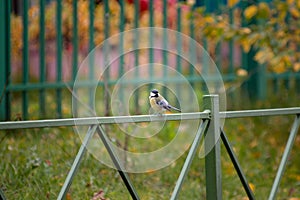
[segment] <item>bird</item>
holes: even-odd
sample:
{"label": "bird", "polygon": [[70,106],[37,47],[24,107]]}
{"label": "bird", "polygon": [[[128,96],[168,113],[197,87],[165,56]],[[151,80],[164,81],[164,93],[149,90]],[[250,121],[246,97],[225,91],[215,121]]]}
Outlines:
{"label": "bird", "polygon": [[149,98],[150,104],[152,108],[155,112],[156,113],[161,115],[163,113],[167,110],[169,111],[174,110],[180,112],[181,112],[181,110],[169,104],[167,100],[161,95],[159,93],[157,89],[152,89],[154,90],[151,90]]}

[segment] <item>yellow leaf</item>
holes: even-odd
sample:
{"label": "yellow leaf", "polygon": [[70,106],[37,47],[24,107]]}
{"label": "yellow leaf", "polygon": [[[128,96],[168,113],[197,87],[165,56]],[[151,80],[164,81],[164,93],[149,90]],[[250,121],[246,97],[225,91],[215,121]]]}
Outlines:
{"label": "yellow leaf", "polygon": [[282,73],[286,71],[286,68],[284,62],[280,61],[277,65],[273,67],[273,70],[277,73]]}
{"label": "yellow leaf", "polygon": [[249,20],[250,19],[257,14],[258,10],[257,6],[256,5],[252,5],[248,7],[247,7],[244,12],[244,16],[247,17],[245,18]]}
{"label": "yellow leaf", "polygon": [[294,3],[294,0],[287,0],[287,2],[290,6],[291,5]]}
{"label": "yellow leaf", "polygon": [[300,62],[296,62],[298,63],[294,63],[293,69],[295,69],[293,70],[297,72],[300,71]]}
{"label": "yellow leaf", "polygon": [[291,15],[296,18],[299,18],[300,17],[300,13],[299,10],[294,7],[293,6],[290,10]]}
{"label": "yellow leaf", "polygon": [[261,50],[257,52],[254,58],[255,58],[255,60],[259,62],[261,64],[263,64],[273,58],[274,56],[273,52],[270,50]]}
{"label": "yellow leaf", "polygon": [[248,41],[244,40],[241,42],[241,46],[242,45],[244,51],[246,52],[244,53],[248,53],[251,47],[251,45]]}
{"label": "yellow leaf", "polygon": [[244,69],[238,69],[236,73],[237,73],[237,76],[244,77],[248,75],[248,72]]}
{"label": "yellow leaf", "polygon": [[263,51],[258,51],[254,57],[256,61],[257,61],[261,64],[263,64],[265,62],[265,58],[264,53]]}
{"label": "yellow leaf", "polygon": [[258,141],[254,139],[255,140],[252,140],[251,144],[250,142],[250,147],[253,148],[257,146],[258,145]]}
{"label": "yellow leaf", "polygon": [[259,17],[269,18],[270,12],[270,10],[268,4],[264,2],[260,2],[258,6],[259,9],[258,14],[261,16]]}
{"label": "yellow leaf", "polygon": [[255,185],[253,183],[249,183],[249,186],[252,191],[256,190],[255,189]]}
{"label": "yellow leaf", "polygon": [[211,16],[207,16],[204,18],[207,23],[213,23],[214,22],[214,18]]}
{"label": "yellow leaf", "polygon": [[233,7],[235,4],[239,2],[239,0],[228,0],[228,5],[229,7]]}
{"label": "yellow leaf", "polygon": [[284,66],[288,66],[287,67],[292,65],[291,60],[291,58],[287,55],[283,55],[285,56],[282,56],[281,61],[286,65]]}
{"label": "yellow leaf", "polygon": [[250,34],[252,32],[250,28],[246,27],[244,28],[243,29],[242,27],[241,32],[245,34]]}

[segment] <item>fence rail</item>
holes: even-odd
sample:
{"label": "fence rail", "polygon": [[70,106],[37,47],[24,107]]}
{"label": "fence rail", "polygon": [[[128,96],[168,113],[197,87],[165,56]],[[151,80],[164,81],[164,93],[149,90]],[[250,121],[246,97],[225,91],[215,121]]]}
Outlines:
{"label": "fence rail", "polygon": [[[254,195],[243,172],[231,145],[225,133],[219,123],[219,119],[226,118],[259,117],[285,115],[296,115],[295,119],[291,129],[289,137],[269,196],[269,200],[275,199],[279,186],[280,181],[283,174],[297,133],[298,133],[300,122],[300,107],[288,108],[249,110],[233,111],[219,112],[218,108],[219,104],[217,95],[206,95],[204,99],[206,111],[202,112],[174,114],[170,114],[163,117],[159,116],[151,116],[147,115],[137,116],[94,117],[88,118],[74,118],[66,119],[44,120],[21,121],[13,122],[0,122],[0,130],[12,129],[35,128],[52,128],[60,126],[88,126],[90,127],[85,137],[58,197],[58,199],[64,199],[76,173],[81,160],[86,150],[86,146],[94,133],[98,133],[125,184],[130,194],[133,199],[140,199],[133,185],[130,181],[128,176],[120,162],[117,154],[115,153],[110,145],[109,139],[101,125],[103,124],[132,123],[158,121],[164,120],[168,121],[177,120],[182,120],[203,119],[200,125],[193,141],[171,197],[171,199],[177,199],[181,187],[200,142],[201,138],[205,135],[211,137],[219,134],[243,186],[250,200],[255,199]],[[209,152],[205,158],[207,199],[222,199],[221,168],[220,140]]]}
{"label": "fence rail", "polygon": [[[183,120],[204,119],[210,119],[210,111],[205,111],[203,112],[190,113],[174,114],[170,114],[166,115],[163,119],[157,116],[144,115],[128,116],[101,117],[74,118],[60,119],[38,120],[16,121],[0,122],[0,130],[18,129],[33,128],[57,127],[64,126],[85,126],[101,124],[122,123],[134,123],[154,121],[160,121],[164,120],[169,121]],[[253,110],[230,111],[220,112],[219,117],[222,118],[234,118],[257,117],[271,116],[284,115],[295,115],[300,113],[300,107],[293,107],[289,108],[263,109]]]}
{"label": "fence rail", "polygon": [[163,117],[147,115],[127,116],[103,117],[76,118],[61,119],[39,120],[17,121],[4,122],[0,122],[0,130],[13,129],[36,128],[52,127],[67,126],[86,126],[103,124],[122,123],[136,123],[140,122],[159,121],[165,120],[169,121],[182,120],[205,119],[209,119],[210,117],[208,110],[203,112],[192,113],[176,114],[169,114]]}

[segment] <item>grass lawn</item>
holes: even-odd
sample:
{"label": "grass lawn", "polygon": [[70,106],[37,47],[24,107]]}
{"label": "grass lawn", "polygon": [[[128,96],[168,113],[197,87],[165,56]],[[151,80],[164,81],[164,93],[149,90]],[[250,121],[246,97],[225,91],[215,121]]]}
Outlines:
{"label": "grass lawn", "polygon": [[[73,132],[73,128],[57,128],[53,129],[45,128],[43,129],[36,129],[1,132],[1,149],[0,153],[2,160],[0,164],[1,178],[1,187],[8,199],[56,199],[67,173],[78,150],[81,142],[77,134]],[[255,195],[260,199],[267,199],[288,135],[288,131],[293,121],[291,117],[272,117],[268,118],[234,119],[226,121],[225,130],[232,144]],[[68,199],[92,199],[95,193],[103,190],[105,198],[114,199],[130,199],[125,187],[116,170],[109,168],[98,161],[90,154],[86,154],[76,175],[68,195]],[[157,171],[141,174],[129,174],[142,199],[168,199],[171,193],[185,158],[186,154],[169,166]],[[278,195],[279,199],[287,199],[300,196],[300,159],[297,153],[300,149],[300,138],[298,135],[285,173],[281,183]],[[203,199],[205,195],[205,179],[204,160],[197,157],[192,164],[191,169],[180,193],[180,199]],[[224,199],[241,199],[246,197],[238,178],[224,148],[222,146],[222,165],[223,191]]]}
{"label": "grass lawn", "polygon": [[[0,131],[0,172],[1,176],[0,186],[8,199],[56,199],[76,154],[81,144],[79,136],[74,132],[72,127],[66,128],[50,128],[4,131]],[[231,143],[257,199],[267,199],[287,140],[289,131],[293,122],[293,116],[231,119],[225,121],[224,129]],[[77,199],[98,199],[102,196],[106,199],[131,199],[117,171],[102,164],[88,152],[84,157],[72,184],[67,197],[68,200]],[[130,174],[131,179],[141,199],[169,199],[179,174],[187,153],[186,153],[169,166],[160,170],[139,174]],[[278,199],[292,199],[300,196],[300,158],[297,154],[300,150],[300,135],[298,134],[277,195]],[[181,191],[179,199],[205,199],[205,175],[204,160],[196,155]],[[241,184],[223,145],[222,147],[222,182],[224,199],[247,199]],[[168,122],[168,128],[154,140],[148,143],[129,141],[128,149],[132,151],[136,148],[142,148],[147,151],[155,149],[171,138],[173,130],[178,126],[177,122]],[[115,127],[107,127],[110,137],[118,138],[111,133]],[[124,144],[125,138],[120,137],[114,142]],[[268,107],[280,107],[273,104]],[[94,194],[101,192],[100,196]]]}

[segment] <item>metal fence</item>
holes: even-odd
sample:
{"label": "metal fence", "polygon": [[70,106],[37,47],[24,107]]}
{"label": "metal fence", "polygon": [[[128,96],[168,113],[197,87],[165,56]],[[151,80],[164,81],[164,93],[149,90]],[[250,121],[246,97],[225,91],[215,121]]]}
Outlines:
{"label": "metal fence", "polygon": [[[13,129],[54,127],[67,126],[90,126],[87,132],[63,186],[58,196],[58,199],[65,199],[67,192],[78,169],[80,163],[86,151],[87,145],[95,133],[100,137],[112,160],[133,199],[139,199],[139,196],[129,178],[128,174],[125,172],[124,167],[118,156],[111,146],[110,140],[105,131],[101,125],[119,123],[133,123],[156,121],[164,120],[169,121],[201,119],[202,121],[191,145],[187,156],[179,176],[172,194],[171,199],[177,199],[179,193],[183,182],[199,146],[201,140],[205,135],[205,145],[208,140],[215,141],[215,137],[220,136],[220,139],[205,157],[206,189],[206,199],[222,199],[221,155],[220,146],[222,141],[233,164],[236,171],[249,199],[256,199],[251,189],[229,141],[222,127],[220,127],[220,119],[228,118],[259,117],[285,115],[296,115],[295,119],[290,131],[289,137],[275,178],[269,196],[269,200],[275,199],[283,173],[289,157],[290,152],[293,146],[295,138],[299,128],[300,122],[300,107],[276,109],[252,110],[231,111],[223,112],[219,112],[219,97],[215,95],[204,96],[205,112],[174,114],[166,115],[164,118],[146,115],[132,116],[102,117],[63,119],[10,122],[0,122],[0,130]],[[0,193],[4,197],[4,195]]]}
{"label": "metal fence", "polygon": [[[64,111],[63,105],[69,104],[64,96],[70,97],[71,93],[66,92],[66,86],[72,88],[81,59],[100,42],[119,32],[133,28],[158,26],[172,29],[180,32],[184,32],[207,48],[209,44],[205,38],[199,38],[200,33],[196,28],[195,14],[198,8],[205,7],[207,12],[220,12],[227,13],[233,25],[235,19],[233,15],[234,11],[238,9],[243,10],[247,3],[242,3],[229,7],[226,2],[217,0],[209,1],[196,1],[192,4],[184,4],[180,1],[172,5],[166,0],[161,1],[159,13],[161,18],[157,19],[157,14],[154,0],[150,0],[146,6],[140,0],[128,1],[65,1],[61,0],[51,1],[42,0],[38,1],[23,0],[19,2],[20,5],[16,6],[14,1],[0,1],[0,25],[1,29],[0,38],[0,58],[2,65],[0,69],[0,120],[24,119],[49,117],[58,118],[69,117],[70,113]],[[279,75],[267,73],[265,67],[258,67],[251,56],[251,51],[247,54],[242,52],[240,48],[236,47],[234,41],[224,42],[223,41],[216,46],[214,59],[222,74],[224,82],[231,82],[238,79],[235,72],[236,68],[243,68],[247,70],[249,76],[244,87],[251,95],[260,98],[266,97],[267,86],[270,81],[274,91],[279,91],[278,87],[280,80],[284,80],[285,87],[289,87],[293,79],[299,79],[299,73],[287,73]],[[202,81],[193,70],[184,69],[181,62],[177,62],[175,68],[180,71],[186,71],[185,75],[193,85]],[[154,61],[155,57],[153,50],[148,52],[148,61]],[[49,101],[54,105],[55,113],[46,108]],[[89,81],[93,81],[93,67],[88,72]],[[124,68],[121,64],[115,74],[122,75]],[[162,63],[167,64],[169,58],[164,53]],[[141,56],[136,52],[136,65]],[[85,27],[79,22],[85,17]],[[110,77],[110,85],[114,84],[113,77]],[[226,55],[222,56],[224,49],[228,49]],[[182,15],[189,13],[188,20]],[[18,34],[15,41],[12,34]],[[49,95],[53,96],[51,100],[47,99]],[[143,23],[141,18],[147,16]],[[31,110],[37,110],[36,114],[31,112]],[[17,12],[13,16],[11,10]],[[38,103],[38,108],[32,107]],[[128,13],[127,7],[131,8]],[[53,8],[51,12],[46,11]],[[86,44],[81,43],[86,40]]]}

